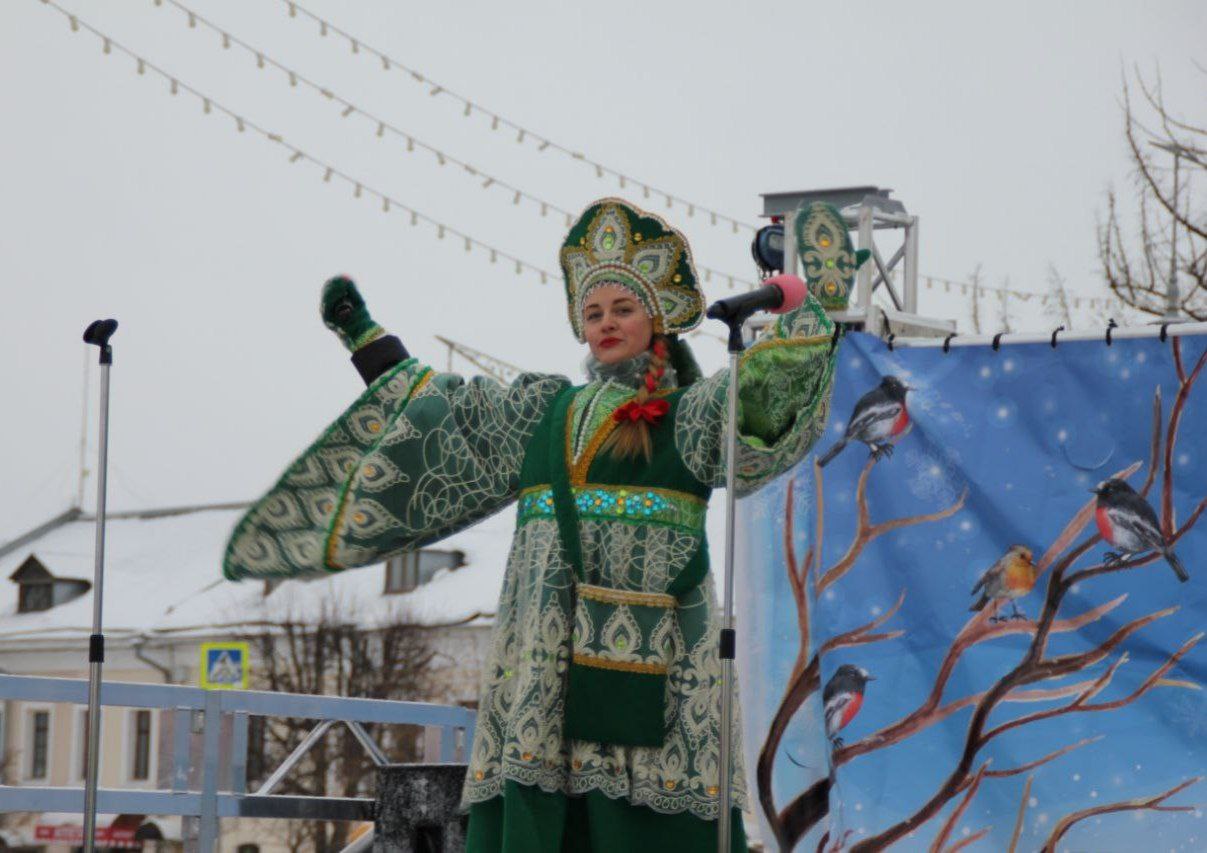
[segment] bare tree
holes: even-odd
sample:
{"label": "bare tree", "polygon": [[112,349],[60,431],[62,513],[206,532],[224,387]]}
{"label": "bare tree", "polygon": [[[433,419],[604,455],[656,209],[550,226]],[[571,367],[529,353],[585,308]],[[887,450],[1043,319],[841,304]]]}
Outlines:
{"label": "bare tree", "polygon": [[1010,278],[1006,277],[1001,288],[998,292],[1000,327],[1000,331],[1004,333],[1010,333],[1012,330],[1010,321],[1009,294],[1009,290]]}
{"label": "bare tree", "polygon": [[[316,618],[289,618],[271,623],[245,637],[257,656],[255,688],[272,691],[381,699],[438,700],[435,658],[424,628],[411,623],[397,613],[376,625],[366,626],[348,606],[326,601]],[[375,776],[373,763],[347,727],[330,730],[280,784],[279,792],[315,796],[371,796]],[[257,726],[249,740],[249,775],[262,774],[283,762],[318,722],[297,719],[253,718]],[[336,822],[300,821],[288,823],[286,843],[291,850],[324,853],[341,850],[348,844],[348,824]],[[364,724],[366,730],[393,761],[415,761],[419,756],[418,733],[399,727]]]}
{"label": "bare tree", "polygon": [[980,299],[981,295],[981,266],[979,263],[970,277],[971,301],[971,322],[975,333],[979,334],[982,332],[981,305]]}
{"label": "bare tree", "polygon": [[1053,263],[1049,262],[1047,280],[1052,302],[1055,306],[1055,311],[1048,312],[1056,319],[1058,325],[1063,325],[1066,330],[1072,330],[1073,324],[1067,282]]}
{"label": "bare tree", "polygon": [[[1166,296],[1171,274],[1176,273],[1179,283],[1178,309],[1193,320],[1207,320],[1207,210],[1193,197],[1194,179],[1207,174],[1207,129],[1190,123],[1172,111],[1165,102],[1159,71],[1150,82],[1136,69],[1131,76],[1142,97],[1134,103],[1131,85],[1126,75],[1121,88],[1125,140],[1131,164],[1135,211],[1134,229],[1121,222],[1121,202],[1113,187],[1108,192],[1106,217],[1098,223],[1097,238],[1100,263],[1107,286],[1124,303],[1147,315],[1162,316],[1166,313]],[[1187,153],[1177,158],[1177,176],[1171,147]]]}

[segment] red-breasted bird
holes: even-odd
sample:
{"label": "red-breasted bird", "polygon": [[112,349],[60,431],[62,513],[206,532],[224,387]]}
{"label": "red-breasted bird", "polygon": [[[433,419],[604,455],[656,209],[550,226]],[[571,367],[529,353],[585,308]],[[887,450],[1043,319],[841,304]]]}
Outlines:
{"label": "red-breasted bird", "polygon": [[1113,478],[1104,481],[1092,490],[1097,496],[1095,519],[1101,536],[1119,552],[1106,552],[1107,564],[1120,562],[1146,550],[1155,550],[1164,557],[1180,581],[1189,581],[1189,574],[1163,536],[1156,513],[1144,498],[1123,480]]}
{"label": "red-breasted bird", "polygon": [[1012,610],[1010,617],[994,616],[990,621],[999,621],[1006,618],[1025,619],[1025,615],[1018,610],[1015,601],[1029,594],[1034,587],[1038,574],[1031,549],[1021,545],[1012,545],[981,577],[971,591],[972,596],[980,592],[980,598],[970,607],[971,611],[981,611],[992,601],[1010,601]]}
{"label": "red-breasted bird", "polygon": [[875,680],[866,670],[851,664],[842,664],[828,681],[823,691],[823,697],[826,731],[835,749],[843,745],[843,739],[837,735],[838,731],[848,725],[857,714],[862,706],[867,682]]}
{"label": "red-breasted bird", "polygon": [[911,389],[896,377],[891,375],[884,377],[876,388],[863,395],[856,403],[842,439],[830,448],[817,462],[822,468],[831,461],[854,439],[870,447],[872,457],[878,459],[893,452],[892,441],[907,431],[910,426],[910,418],[906,404],[906,394]]}

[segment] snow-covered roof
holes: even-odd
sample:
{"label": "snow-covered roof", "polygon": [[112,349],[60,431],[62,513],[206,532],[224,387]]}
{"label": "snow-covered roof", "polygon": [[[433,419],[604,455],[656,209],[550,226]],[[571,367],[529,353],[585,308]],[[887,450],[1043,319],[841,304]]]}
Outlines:
{"label": "snow-covered roof", "polygon": [[[314,616],[333,606],[368,626],[399,615],[416,624],[435,626],[490,620],[495,612],[515,517],[511,508],[446,539],[436,547],[464,551],[466,564],[457,570],[439,572],[431,581],[406,594],[384,595],[384,574],[380,565],[309,580],[285,581],[266,596],[263,582],[232,583],[221,578],[220,567],[224,543],[243,509],[226,505],[110,516],[107,524],[103,611],[104,633],[109,637],[208,635],[254,624]],[[95,521],[91,516],[66,514],[47,529],[0,547],[0,578],[6,578],[33,553],[57,579],[93,580]],[[0,579],[0,642],[59,639],[81,640],[91,633],[92,591],[44,611],[17,614],[18,584]]]}

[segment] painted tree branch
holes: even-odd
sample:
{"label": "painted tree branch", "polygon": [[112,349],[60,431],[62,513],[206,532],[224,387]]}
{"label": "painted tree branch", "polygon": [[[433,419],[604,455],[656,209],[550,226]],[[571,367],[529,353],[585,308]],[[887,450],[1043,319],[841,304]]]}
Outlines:
{"label": "painted tree branch", "polygon": [[1001,734],[1022,726],[1083,710],[1093,710],[1087,705],[1088,700],[1098,695],[1109,686],[1118,670],[1127,662],[1128,657],[1125,653],[1075,697],[1073,701],[1065,705],[1036,712],[1016,718],[987,731],[980,738],[978,748]]}
{"label": "painted tree branch", "polygon": [[1030,792],[1034,777],[1028,776],[1020,799],[1020,803],[1011,837],[1011,841],[1008,849],[1008,853],[1016,853],[1018,844],[1024,824],[1025,813],[1029,803],[1030,796]]}
{"label": "painted tree branch", "polygon": [[[1038,631],[1038,622],[1031,620],[992,624],[990,619],[1002,605],[997,602],[970,618],[954,641],[936,679],[936,685],[921,707],[902,720],[868,738],[836,750],[830,759],[835,768],[855,757],[901,741],[982,700],[986,694],[976,694],[940,707],[943,692],[958,659],[971,646],[1003,635]],[[820,688],[819,663],[816,655],[785,694],[790,703],[782,702],[760,755],[758,776],[760,801],[782,849],[791,849],[801,837],[827,813],[830,777],[818,780],[776,814],[770,788],[770,780],[775,754],[787,724],[810,694]],[[1090,501],[1077,514],[1041,560],[1040,567],[1049,566],[1093,518],[1094,502]],[[1070,619],[1056,620],[1047,628],[1051,632],[1072,631],[1101,618],[1121,604],[1127,596],[1120,597]],[[1011,701],[1041,701],[1066,697],[1085,688],[1082,683],[1050,691],[1015,692]],[[866,478],[869,468],[865,467],[861,477],[862,490],[856,489],[861,519],[846,559],[864,532],[872,528],[866,501]],[[1152,447],[1152,465],[1144,490],[1150,488],[1155,475],[1152,470],[1159,459],[1160,401],[1159,390],[1154,405],[1154,434],[1158,436]],[[1095,537],[1073,550],[1078,557],[1099,540]],[[1129,476],[1140,468],[1138,462],[1118,472],[1116,476]],[[820,480],[816,515],[823,516]],[[815,477],[821,473],[815,466]],[[791,515],[784,520],[790,525]],[[822,654],[833,649],[823,648]]]}
{"label": "painted tree branch", "polygon": [[[966,488],[954,504],[938,512],[892,519],[877,523],[871,523],[866,491],[869,478],[876,459],[869,459],[860,476],[856,489],[857,525],[855,534],[846,552],[833,567],[823,573],[817,584],[817,593],[822,592],[832,586],[851,569],[862,552],[871,541],[889,532],[907,527],[949,518],[963,508],[968,492]],[[820,503],[817,511],[821,513]]]}
{"label": "painted tree branch", "polygon": [[[1124,659],[1117,661],[1081,695],[1068,705],[1025,716],[986,731],[989,715],[1020,685],[1062,676],[1084,668],[1101,659],[1130,634],[1173,611],[1160,611],[1129,623],[1091,652],[1045,660],[1046,644],[1065,596],[1075,583],[1105,574],[1129,570],[1152,560],[1155,554],[1086,569],[1065,577],[1071,566],[1100,539],[1095,535],[1088,538],[1056,562],[1048,582],[1042,611],[1031,643],[1022,660],[987,691],[976,705],[965,740],[965,747],[955,767],[936,792],[913,814],[874,836],[860,841],[852,851],[880,850],[892,844],[935,816],[942,807],[967,786],[977,754],[988,741],[1008,730],[1065,713],[1087,710],[1111,710],[1133,702],[1157,684],[1165,673],[1202,638],[1202,633],[1192,637],[1160,667],[1133,693],[1119,700],[1094,704],[1088,702],[1106,687]],[[1071,541],[1089,520],[1084,508],[1074,518],[1058,540]],[[1167,429],[1166,459],[1172,458],[1171,448],[1177,443],[1178,429]],[[1178,392],[1187,395],[1197,375],[1192,372]],[[1152,442],[1155,456],[1160,442],[1158,428]],[[1174,531],[1174,536],[1180,536],[1189,529],[1189,523]],[[1155,472],[1151,466],[1145,490],[1152,484]],[[1054,553],[1050,548],[1045,560]],[[1168,529],[1175,530],[1171,520]]]}
{"label": "painted tree branch", "polygon": [[1072,813],[1061,819],[1055,826],[1042,848],[1042,853],[1055,853],[1057,844],[1069,831],[1077,823],[1094,816],[1120,812],[1144,810],[1167,812],[1195,812],[1196,806],[1164,806],[1165,801],[1200,781],[1204,777],[1192,777],[1162,793],[1148,798],[1140,798],[1093,807]]}
{"label": "painted tree branch", "polygon": [[[1131,635],[1177,609],[1171,608],[1130,621],[1089,652],[1045,658],[1047,643],[1052,634],[1078,630],[1117,609],[1127,599],[1125,594],[1073,617],[1056,618],[1072,585],[1106,574],[1137,569],[1160,557],[1156,552],[1072,572],[1074,565],[1102,540],[1095,532],[1073,545],[1093,519],[1096,501],[1091,499],[1078,510],[1037,563],[1041,576],[1051,571],[1037,619],[999,623],[989,621],[1001,605],[1000,601],[970,618],[957,634],[938,671],[931,691],[917,709],[877,732],[832,753],[835,768],[859,756],[898,743],[968,707],[974,708],[963,754],[945,783],[916,813],[874,837],[857,842],[853,850],[883,849],[930,819],[953,797],[967,796],[974,779],[1003,778],[1030,772],[1098,739],[1087,737],[1015,768],[971,773],[976,754],[990,739],[1022,725],[1068,713],[1113,710],[1135,701],[1155,687],[1172,683],[1163,678],[1203,635],[1192,637],[1128,696],[1107,702],[1095,702],[1126,659],[1126,654],[1093,679],[1042,689],[1023,689],[1026,684],[1059,678],[1084,670],[1104,659]],[[802,639],[794,679],[776,715],[781,727],[771,732],[760,756],[760,798],[781,849],[788,850],[827,813],[831,777],[818,780],[776,814],[770,792],[770,772],[785,728],[809,695],[820,689],[819,657],[838,647],[893,639],[903,632],[876,633],[874,622],[833,638],[810,656],[806,629],[809,625],[807,585],[810,569],[798,564],[788,534],[785,542]],[[1207,497],[1195,507],[1180,529],[1173,520],[1171,467],[1182,415],[1191,390],[1207,363],[1206,353],[1189,373],[1183,369],[1180,345],[1173,347],[1180,385],[1167,423],[1163,415],[1160,388],[1153,397],[1149,467],[1139,493],[1147,495],[1163,468],[1161,515],[1172,542],[1187,533],[1207,508]],[[950,517],[965,505],[966,491],[954,505],[937,513],[873,523],[867,501],[867,488],[872,464],[861,471],[856,490],[856,529],[846,553],[824,573],[816,566],[824,527],[821,470],[814,468],[817,497],[817,529],[813,549],[804,560],[812,567],[815,594],[826,590],[847,574],[873,539],[895,529]],[[1019,664],[985,691],[943,704],[943,694],[961,656],[972,646],[1016,632],[1031,635],[1032,641]],[[988,716],[1003,703],[1052,701],[1072,699],[1059,707],[1025,715],[986,732]],[[1141,468],[1138,461],[1113,475],[1126,479]],[[1011,848],[1017,845],[1026,802],[1025,793]],[[785,523],[791,528],[790,498]],[[882,623],[902,605],[901,599]]]}
{"label": "painted tree branch", "polygon": [[1084,669],[1104,659],[1128,637],[1152,623],[1175,613],[1179,609],[1177,606],[1158,611],[1128,622],[1097,646],[1089,651],[1060,656],[1036,663],[1025,677],[1022,683],[1028,683],[1056,678]]}
{"label": "painted tree branch", "polygon": [[965,849],[988,835],[992,827],[987,827],[961,840],[949,848],[945,853],[958,853],[958,851]]}
{"label": "painted tree branch", "polygon": [[956,825],[967,810],[979,789],[982,780],[990,764],[986,761],[972,778],[962,799],[946,820],[932,844],[930,848],[930,853],[942,853]]}
{"label": "painted tree branch", "polygon": [[808,549],[804,561],[798,567],[794,537],[794,526],[792,522],[794,513],[794,483],[789,481],[786,491],[785,501],[784,548],[787,573],[797,612],[797,619],[800,641],[798,654],[793,669],[794,677],[802,671],[808,662],[811,638],[810,630],[810,605],[807,587],[807,581],[816,552],[816,545]]}
{"label": "painted tree branch", "polygon": [[1181,337],[1176,337],[1171,341],[1179,376],[1179,388],[1175,398],[1169,421],[1168,434],[1165,445],[1164,476],[1162,495],[1162,531],[1166,538],[1170,537],[1176,524],[1175,512],[1173,502],[1173,448],[1187,399],[1191,389],[1207,363],[1207,347],[1202,353],[1191,373],[1187,376],[1182,366]]}
{"label": "painted tree branch", "polygon": [[[772,787],[774,762],[787,727],[807,697],[819,687],[819,658],[810,656],[811,629],[807,581],[817,546],[816,542],[808,551],[804,562],[798,565],[794,537],[794,483],[790,480],[786,488],[784,519],[784,548],[786,568],[796,610],[799,635],[798,650],[785,692],[770,725],[756,765],[756,779],[759,802],[780,846],[784,847],[783,829],[778,819]],[[820,470],[814,462],[814,476],[820,476]]]}
{"label": "painted tree branch", "polygon": [[[896,614],[904,603],[905,593],[902,592],[895,604],[886,612],[870,622],[831,638],[822,647],[819,655],[814,655],[808,663],[789,683],[788,689],[775,715],[760,753],[756,770],[760,803],[781,845],[790,849],[801,836],[791,836],[791,827],[784,826],[785,816],[775,812],[771,783],[774,760],[788,725],[807,697],[820,688],[820,654],[828,654],[838,649],[863,645],[899,638],[903,631],[874,632]],[[828,779],[814,793],[809,807],[810,827],[825,814]],[[787,817],[794,825],[799,821]],[[814,814],[819,807],[822,812]]]}
{"label": "painted tree branch", "polygon": [[985,775],[989,778],[1007,778],[1027,772],[1049,763],[1081,747],[1104,740],[1104,736],[1100,735],[1083,739],[1054,751],[1040,758],[1017,767],[998,771],[987,771]]}
{"label": "painted tree branch", "polygon": [[[821,469],[815,461],[813,470],[816,493],[815,511],[817,518],[815,540],[802,561],[798,561],[793,533],[795,483],[789,482],[785,495],[784,536],[785,565],[797,612],[799,639],[798,651],[786,689],[770,725],[756,765],[756,781],[760,804],[781,847],[790,849],[800,837],[785,834],[784,818],[776,809],[772,787],[774,763],[788,725],[807,699],[820,688],[820,654],[843,648],[896,639],[903,634],[899,631],[876,633],[877,629],[898,612],[904,601],[904,592],[887,612],[873,621],[827,640],[818,654],[810,654],[811,632],[808,581],[819,558],[824,526],[824,483]],[[860,517],[856,532],[843,558],[814,583],[814,594],[838,581],[851,567],[865,546],[875,538],[896,529],[952,515],[962,507],[967,494],[962,495],[957,504],[933,515],[898,518],[876,524],[871,524],[865,490],[874,460],[869,460],[861,475],[857,495]],[[825,814],[828,780],[814,792],[804,819],[810,827]]]}
{"label": "painted tree branch", "polygon": [[[975,704],[983,698],[984,693],[975,694],[944,706],[940,704],[948,682],[961,656],[973,646],[995,638],[1011,634],[1034,632],[1039,624],[1033,620],[990,623],[988,609],[973,616],[953,641],[940,667],[930,693],[916,709],[899,720],[860,740],[836,750],[833,756],[834,765],[839,766],[857,757],[902,741],[950,716],[957,711]],[[1127,597],[1123,595],[1072,618],[1055,621],[1049,630],[1055,633],[1075,631],[1115,610]],[[1054,694],[1048,694],[1028,701],[1040,701],[1044,698],[1060,698]]]}

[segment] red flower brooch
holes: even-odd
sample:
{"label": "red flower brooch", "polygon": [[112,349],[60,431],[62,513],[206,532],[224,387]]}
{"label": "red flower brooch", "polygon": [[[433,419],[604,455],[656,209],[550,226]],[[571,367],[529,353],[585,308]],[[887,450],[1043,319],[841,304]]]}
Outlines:
{"label": "red flower brooch", "polygon": [[664,398],[650,399],[643,403],[633,400],[618,407],[614,411],[612,416],[614,420],[620,423],[644,420],[652,425],[656,425],[661,418],[669,411],[670,405]]}

